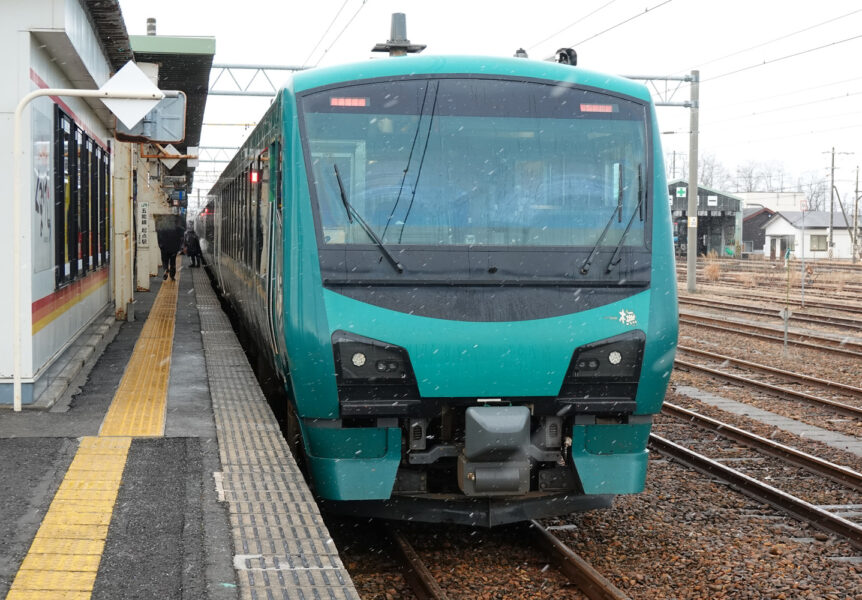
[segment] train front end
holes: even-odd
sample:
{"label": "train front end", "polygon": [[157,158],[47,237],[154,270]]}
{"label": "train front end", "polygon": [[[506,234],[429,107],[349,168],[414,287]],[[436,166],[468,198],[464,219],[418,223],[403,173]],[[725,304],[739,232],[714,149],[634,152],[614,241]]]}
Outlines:
{"label": "train front end", "polygon": [[491,525],[606,506],[614,495],[640,492],[644,486],[651,416],[659,412],[672,366],[677,336],[677,312],[669,206],[653,107],[643,85],[566,66],[519,59],[413,57],[297,74],[294,81],[295,104],[287,103],[286,121],[295,127],[294,170],[285,180],[295,200],[286,206],[285,321],[291,388],[315,491],[334,510],[387,517]]}

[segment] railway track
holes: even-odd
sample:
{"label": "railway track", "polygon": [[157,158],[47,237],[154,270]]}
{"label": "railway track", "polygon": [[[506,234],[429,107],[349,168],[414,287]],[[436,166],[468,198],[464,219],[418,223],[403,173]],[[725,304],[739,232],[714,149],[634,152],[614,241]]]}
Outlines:
{"label": "railway track", "polygon": [[[680,311],[679,323],[708,328],[731,333],[742,334],[752,337],[782,343],[784,342],[784,334],[781,328],[754,324]],[[862,342],[849,338],[837,339],[809,332],[803,333],[789,331],[787,336],[788,344],[862,359]]]}
{"label": "railway track", "polygon": [[[741,289],[737,286],[719,286],[706,284],[699,287],[702,292],[717,295],[730,296],[735,300],[740,299],[770,302],[783,305],[787,304],[793,307],[799,307],[804,306],[795,289],[791,290],[791,297],[788,299],[785,293],[774,294],[765,292],[755,292],[747,288]],[[806,289],[804,307],[838,311],[848,314],[862,314],[862,303],[859,303],[859,295],[843,298],[839,302],[831,301],[825,298],[834,298],[833,293],[825,297]],[[681,289],[681,295],[685,293]]]}
{"label": "railway track", "polygon": [[663,413],[699,427],[717,433],[723,437],[745,445],[760,452],[780,459],[813,473],[827,478],[857,492],[862,492],[862,473],[822,459],[797,449],[712,418],[665,401],[662,409]]}
{"label": "railway track", "polygon": [[[681,295],[678,300],[680,304],[699,307],[726,310],[741,314],[747,314],[781,319],[780,311],[774,308],[769,308],[747,305],[741,305],[730,301],[724,302],[713,299],[699,298]],[[825,325],[847,327],[862,330],[862,318],[843,317],[805,313],[791,311],[790,322],[805,323],[823,326]]]}
{"label": "railway track", "polygon": [[835,413],[857,419],[862,419],[862,408],[811,394],[737,375],[703,365],[677,358],[675,362],[675,366],[717,377],[738,384],[759,389],[777,397],[797,401],[801,401],[815,406],[819,408],[826,408]]}
{"label": "railway track", "polygon": [[[587,562],[537,521],[533,520],[527,525],[529,532],[525,532],[524,539],[530,539],[538,551],[557,566],[560,571],[590,600],[629,600],[629,597],[598,572]],[[392,525],[387,525],[387,532],[397,551],[405,578],[414,594],[421,600],[448,600],[449,597],[416,550],[412,546],[403,531]]]}
{"label": "railway track", "polygon": [[825,532],[838,535],[849,541],[854,547],[862,549],[862,526],[831,512],[754,478],[738,470],[734,469],[654,433],[650,435],[649,445],[654,450],[698,471],[721,480],[740,492],[759,501],[772,506]]}

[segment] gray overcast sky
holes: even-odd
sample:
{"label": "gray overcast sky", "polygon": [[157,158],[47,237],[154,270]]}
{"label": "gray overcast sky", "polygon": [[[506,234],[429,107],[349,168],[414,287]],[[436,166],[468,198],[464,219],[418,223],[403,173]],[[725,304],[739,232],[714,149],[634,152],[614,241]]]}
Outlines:
{"label": "gray overcast sky", "polygon": [[[120,0],[129,34],[145,34],[147,17],[156,17],[159,35],[208,35],[216,37],[216,62],[321,66],[379,58],[369,48],[389,37],[390,13],[405,12],[409,40],[427,45],[426,54],[482,54],[510,57],[519,46],[527,49],[531,58],[547,58],[562,46],[575,46],[583,68],[625,75],[683,75],[696,68],[701,71],[700,153],[713,155],[732,171],[746,161],[773,162],[786,170],[785,187],[790,187],[802,173],[828,174],[829,150],[854,153],[836,155],[836,177],[842,198],[853,195],[856,166],[862,163],[862,4],[857,0],[823,0],[815,3],[778,0],[589,0],[473,1],[315,0],[311,2],[248,0]],[[269,102],[263,100],[210,97],[205,123],[255,122]],[[663,135],[664,150],[688,153],[689,113],[684,108],[659,108],[659,129],[679,133]],[[236,145],[244,138],[242,127],[204,127],[202,145]],[[683,84],[673,100],[688,100],[689,88]],[[203,171],[198,182],[208,188]],[[213,170],[204,164],[200,171]]]}

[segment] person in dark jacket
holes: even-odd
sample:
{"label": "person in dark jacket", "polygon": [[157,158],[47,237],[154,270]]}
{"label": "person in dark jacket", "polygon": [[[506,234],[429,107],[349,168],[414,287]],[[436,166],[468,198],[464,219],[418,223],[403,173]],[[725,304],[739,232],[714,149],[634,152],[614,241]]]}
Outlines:
{"label": "person in dark jacket", "polygon": [[190,229],[185,232],[184,245],[186,255],[191,259],[191,266],[192,268],[201,266],[201,257],[202,253],[199,239],[195,231]]}
{"label": "person in dark jacket", "polygon": [[170,276],[171,280],[175,280],[176,268],[176,257],[182,247],[183,242],[184,230],[181,226],[176,225],[157,230],[158,245],[161,251],[161,258],[165,271],[162,278],[166,280]]}

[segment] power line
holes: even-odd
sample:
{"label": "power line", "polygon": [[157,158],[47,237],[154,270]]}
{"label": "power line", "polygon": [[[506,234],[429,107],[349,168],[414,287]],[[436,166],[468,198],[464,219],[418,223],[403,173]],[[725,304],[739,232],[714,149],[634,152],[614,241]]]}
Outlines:
{"label": "power line", "polygon": [[[862,123],[855,125],[845,125],[838,127],[818,130],[814,130],[769,138],[753,139],[745,139],[744,144],[753,144],[770,142],[774,141],[806,136],[817,135],[839,131],[844,131],[850,129],[862,128]],[[711,149],[733,146],[737,146],[742,142],[738,141],[734,141],[710,146]]]}
{"label": "power line", "polygon": [[709,78],[701,80],[701,82],[713,81],[745,71],[782,61],[787,59],[796,57],[851,41],[862,38],[862,34],[852,37],[790,54],[769,60],[765,60],[759,63],[731,71]]}
{"label": "power line", "polygon": [[609,0],[609,1],[586,15],[585,16],[566,26],[562,29],[527,48],[531,50],[536,47],[551,39],[586,20],[591,16],[599,12],[616,1],[617,0]]}
{"label": "power line", "polygon": [[329,32],[336,21],[345,7],[349,0],[345,0],[320,38],[314,47],[309,54],[302,63],[304,67],[308,62],[308,61],[323,41],[323,40]]}
{"label": "power line", "polygon": [[726,104],[716,105],[712,105],[712,108],[716,108],[720,109],[742,105],[748,105],[750,104],[798,94],[810,92],[815,90],[860,80],[862,77],[856,77],[847,79],[799,89],[769,96],[754,98]]}
{"label": "power line", "polygon": [[[646,14],[671,2],[673,0],[666,0],[652,7],[647,8],[642,12],[634,15],[625,20],[602,31],[571,46],[571,47],[576,48],[585,43],[610,31]],[[549,57],[549,59],[553,57]]]}
{"label": "power line", "polygon": [[339,33],[329,46],[323,53],[320,59],[315,63],[315,67],[323,59],[328,52],[335,44],[339,40],[341,36],[352,23],[362,9],[366,5],[367,0],[363,0],[363,2],[344,27]]}
{"label": "power line", "polygon": [[862,91],[858,91],[837,96],[809,101],[796,104],[772,108],[746,114],[731,117],[706,123],[706,125],[713,125],[730,121],[738,120],[791,109],[847,98],[854,96],[862,95]]}
{"label": "power line", "polygon": [[[715,58],[700,64],[698,67],[691,68],[700,68],[707,65],[736,56],[743,53],[780,41],[825,25],[848,17],[857,13],[862,12],[862,9],[858,9],[845,14],[802,29],[797,31],[780,36],[771,40],[754,45],[747,48],[736,51],[726,55]],[[677,71],[677,73],[682,72],[689,72],[693,69],[688,69],[684,71]]]}

